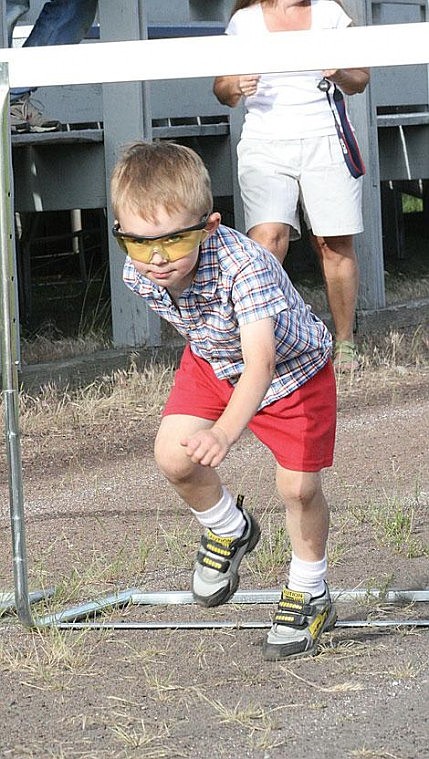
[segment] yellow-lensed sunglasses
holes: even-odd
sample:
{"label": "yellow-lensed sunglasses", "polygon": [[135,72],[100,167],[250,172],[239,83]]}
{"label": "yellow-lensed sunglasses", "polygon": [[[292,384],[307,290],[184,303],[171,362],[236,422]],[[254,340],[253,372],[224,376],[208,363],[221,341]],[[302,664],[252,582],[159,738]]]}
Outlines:
{"label": "yellow-lensed sunglasses", "polygon": [[207,212],[202,218],[199,223],[192,226],[174,231],[166,235],[156,236],[142,236],[121,231],[119,222],[116,222],[112,229],[112,233],[122,251],[132,259],[144,263],[150,263],[154,254],[157,253],[170,262],[180,259],[188,255],[208,237],[208,231],[205,227],[211,212]]}

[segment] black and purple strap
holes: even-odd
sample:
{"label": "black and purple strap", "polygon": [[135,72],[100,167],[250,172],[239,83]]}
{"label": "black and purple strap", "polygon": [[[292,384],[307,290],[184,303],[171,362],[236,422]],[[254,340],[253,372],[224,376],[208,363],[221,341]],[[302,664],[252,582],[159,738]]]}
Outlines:
{"label": "black and purple strap", "polygon": [[361,155],[360,150],[347,114],[344,98],[342,92],[334,83],[330,82],[326,79],[322,79],[318,86],[321,90],[326,92],[329,105],[333,114],[337,133],[346,164],[352,176],[357,178],[365,174],[366,169]]}

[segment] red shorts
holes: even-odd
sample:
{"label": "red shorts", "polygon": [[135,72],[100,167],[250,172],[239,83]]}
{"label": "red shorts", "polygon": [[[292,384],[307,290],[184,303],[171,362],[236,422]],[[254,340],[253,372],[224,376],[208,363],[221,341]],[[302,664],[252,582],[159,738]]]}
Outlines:
{"label": "red shorts", "polygon": [[[333,368],[330,360],[316,375],[291,394],[266,406],[255,415],[248,425],[256,436],[272,453],[281,467],[296,471],[315,472],[332,465],[336,422],[336,388]],[[228,403],[235,387],[227,380],[219,380],[208,362],[194,355],[186,345],[163,415],[184,414],[215,421],[220,417]]]}

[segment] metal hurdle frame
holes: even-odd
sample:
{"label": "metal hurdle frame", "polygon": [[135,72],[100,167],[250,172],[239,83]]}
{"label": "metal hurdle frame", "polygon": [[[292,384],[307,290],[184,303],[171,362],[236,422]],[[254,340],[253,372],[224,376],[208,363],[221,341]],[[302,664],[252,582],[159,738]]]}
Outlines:
{"label": "metal hurdle frame", "polygon": [[[13,203],[9,114],[9,59],[19,67],[20,57],[9,51],[0,65],[0,104],[1,124],[0,171],[1,176],[0,225],[1,300],[0,304],[1,340],[1,361],[9,484],[14,584],[14,593],[0,593],[0,611],[7,612],[16,609],[19,621],[27,628],[41,628],[55,626],[59,628],[166,629],[192,629],[217,628],[250,629],[269,627],[271,623],[263,623],[249,620],[241,622],[220,620],[193,622],[114,621],[94,619],[101,612],[135,604],[145,606],[194,604],[191,593],[178,591],[160,592],[145,592],[132,588],[76,605],[53,614],[34,615],[31,608],[32,603],[44,600],[54,594],[54,589],[29,593],[19,417],[18,356],[17,340],[18,310],[14,260]],[[231,55],[225,55],[222,59],[212,54],[213,40],[205,40],[196,48],[197,40],[161,40],[163,52],[172,45],[187,53],[181,57],[185,71],[157,68],[169,55],[143,56],[142,45],[154,46],[153,42],[103,43],[108,47],[132,46],[139,56],[113,57],[113,61],[121,63],[107,81],[137,81],[195,76],[192,69],[193,59],[198,60],[199,75],[236,74],[239,67],[242,73],[255,70],[274,71],[281,69],[303,70],[302,40],[309,32],[297,32],[287,57],[279,44],[272,44],[268,64],[253,47],[234,40],[222,40]],[[369,65],[394,65],[429,61],[429,23],[389,26],[389,50],[380,48],[380,34],[382,27],[349,30],[354,34],[347,39],[343,34],[335,38],[344,41],[340,51],[324,53],[323,63],[327,66],[346,67]],[[95,64],[82,66],[90,74],[76,76],[58,64],[54,72],[55,81],[48,75],[55,51],[33,49],[31,53],[37,63],[31,84],[68,84],[104,81],[100,57],[86,45],[81,52]],[[333,600],[340,601],[375,599],[388,604],[429,602],[429,590],[388,590],[332,590]],[[364,620],[338,621],[336,627],[429,627],[429,619],[414,619]],[[229,604],[273,604],[278,600],[279,590],[237,591]],[[18,86],[24,84],[24,63],[14,82]],[[321,57],[316,56],[307,66],[320,69]],[[368,32],[367,45],[362,47],[363,31]],[[406,45],[415,35],[418,46]],[[401,48],[392,42],[392,35],[401,42]],[[332,40],[333,36],[329,30],[324,34]],[[44,65],[42,55],[47,57]],[[335,48],[328,45],[325,50]]]}

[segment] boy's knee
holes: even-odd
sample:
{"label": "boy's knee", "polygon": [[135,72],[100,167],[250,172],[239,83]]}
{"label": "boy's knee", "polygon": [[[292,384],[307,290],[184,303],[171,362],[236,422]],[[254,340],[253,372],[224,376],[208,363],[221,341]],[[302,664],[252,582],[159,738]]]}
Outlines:
{"label": "boy's knee", "polygon": [[286,503],[304,508],[311,506],[317,498],[323,498],[320,476],[318,473],[310,473],[292,472],[290,470],[286,476],[282,473],[278,478],[277,482],[279,491]]}
{"label": "boy's knee", "polygon": [[157,465],[159,469],[170,482],[178,482],[186,480],[194,466],[189,458],[185,453],[183,449],[179,448],[177,444],[168,444],[165,438],[161,439],[157,438],[155,442],[154,454]]}

